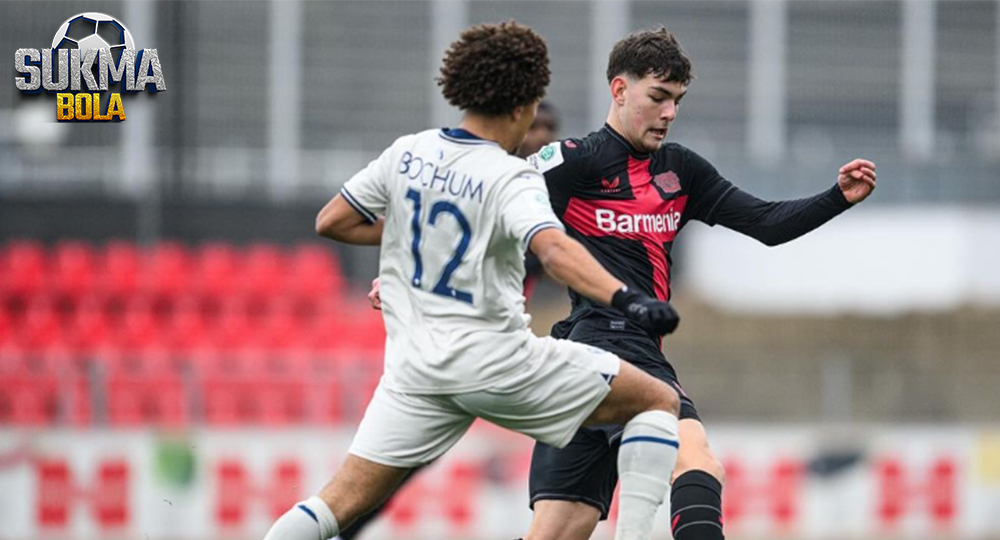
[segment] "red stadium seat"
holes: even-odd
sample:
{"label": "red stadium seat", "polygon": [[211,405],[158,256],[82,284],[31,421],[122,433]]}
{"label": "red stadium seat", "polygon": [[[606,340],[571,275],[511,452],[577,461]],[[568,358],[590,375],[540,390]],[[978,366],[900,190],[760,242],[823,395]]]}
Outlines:
{"label": "red stadium seat", "polygon": [[43,297],[35,297],[26,308],[22,322],[15,330],[14,342],[26,351],[37,353],[60,347],[63,342],[62,323],[54,299]]}
{"label": "red stadium seat", "polygon": [[29,298],[43,291],[45,284],[47,262],[46,251],[40,243],[32,241],[15,241],[8,244],[4,250],[0,252],[0,297],[9,298],[15,298],[25,301]]}
{"label": "red stadium seat", "polygon": [[196,293],[202,297],[219,301],[229,298],[238,292],[239,281],[242,271],[241,258],[236,248],[228,244],[220,243],[210,243],[202,246],[197,252],[194,271],[196,278],[194,285]]}
{"label": "red stadium seat", "polygon": [[155,347],[160,344],[163,339],[161,335],[165,325],[154,309],[152,304],[146,300],[140,299],[127,304],[120,322],[120,327],[116,329],[116,345],[121,350],[142,350]]}
{"label": "red stadium seat", "polygon": [[52,374],[32,375],[0,375],[0,425],[39,426],[52,425],[59,419],[59,391],[58,378]]}
{"label": "red stadium seat", "polygon": [[13,341],[14,325],[13,319],[9,314],[6,307],[0,302],[0,351],[2,349]]}
{"label": "red stadium seat", "polygon": [[[309,382],[309,392],[312,396],[311,402],[312,404],[311,413],[308,419],[311,423],[326,426],[339,423],[345,421],[345,398],[344,391],[348,388],[339,377],[323,377]],[[351,414],[352,418],[358,415]]]}
{"label": "red stadium seat", "polygon": [[371,356],[381,357],[385,342],[385,331],[381,312],[373,309],[365,303],[356,303],[349,305],[340,305],[324,304],[312,318],[309,323],[307,345],[318,351],[327,351],[340,349],[361,350],[366,351]]}
{"label": "red stadium seat", "polygon": [[374,310],[366,306],[357,306],[354,311],[358,316],[351,317],[350,333],[353,337],[354,344],[374,356],[381,356],[384,350],[386,336],[384,324],[380,311]]}
{"label": "red stadium seat", "polygon": [[124,301],[137,293],[140,285],[141,257],[134,244],[123,241],[108,242],[104,249],[98,265],[99,269],[97,291],[104,296],[109,296]]}
{"label": "red stadium seat", "polygon": [[339,313],[329,310],[321,309],[312,316],[310,320],[306,321],[307,331],[305,345],[319,355],[349,345],[350,336],[346,333],[344,328],[345,322]]}
{"label": "red stadium seat", "polygon": [[286,282],[288,287],[288,292],[294,300],[310,303],[339,299],[343,283],[343,277],[336,259],[331,249],[312,244],[298,246],[291,255]]}
{"label": "red stadium seat", "polygon": [[179,244],[170,242],[162,242],[149,250],[141,267],[141,290],[154,298],[173,298],[179,296],[188,291],[190,285],[189,278],[192,271],[190,256],[186,248]]}
{"label": "red stadium seat", "polygon": [[190,422],[190,398],[187,394],[183,380],[183,374],[168,351],[149,349],[141,351],[124,351],[102,357],[108,417],[110,423],[117,426],[131,426],[152,425],[172,427],[184,426]]}
{"label": "red stadium seat", "polygon": [[271,354],[261,350],[244,350],[234,354],[222,354],[218,353],[202,356],[195,365],[194,376],[200,395],[205,421],[213,425],[284,425],[302,423],[309,417],[311,395],[309,391],[310,373],[303,368],[306,364],[303,357]]}
{"label": "red stadium seat", "polygon": [[286,351],[301,345],[304,339],[304,330],[292,307],[288,302],[272,302],[269,309],[259,319],[257,328],[252,337],[252,343],[268,351]]}
{"label": "red stadium seat", "polygon": [[261,415],[260,422],[265,425],[278,425],[299,424],[306,420],[308,413],[308,399],[310,395],[307,391],[308,384],[305,377],[295,375],[283,377],[263,377],[256,379],[254,383],[261,402]]}
{"label": "red stadium seat", "polygon": [[65,241],[56,245],[52,252],[51,263],[52,284],[56,294],[74,302],[84,295],[94,290],[95,282],[95,255],[90,245],[79,241]]}
{"label": "red stadium seat", "polygon": [[254,244],[247,250],[241,270],[241,293],[245,296],[259,300],[267,300],[274,299],[282,293],[286,276],[286,260],[284,252],[276,246],[268,244]]}
{"label": "red stadium seat", "polygon": [[74,353],[37,353],[7,347],[0,349],[0,424],[11,423],[22,425],[50,425],[62,421],[77,425],[84,425],[92,421],[91,386],[85,366]]}
{"label": "red stadium seat", "polygon": [[91,383],[86,374],[77,374],[65,379],[62,388],[62,401],[65,405],[63,418],[66,423],[73,426],[87,426],[93,422],[93,408],[92,404],[93,398],[91,391]]}
{"label": "red stadium seat", "polygon": [[108,419],[111,424],[117,426],[133,426],[152,425],[172,427],[186,426],[190,422],[189,406],[190,399],[186,395],[182,378],[177,374],[119,374],[108,377],[106,385]]}
{"label": "red stadium seat", "polygon": [[209,333],[207,329],[208,323],[203,315],[200,307],[194,299],[186,299],[178,302],[170,317],[166,322],[165,343],[170,350],[178,354],[188,354],[208,346]]}
{"label": "red stadium seat", "polygon": [[78,304],[70,321],[67,330],[69,344],[76,353],[86,355],[93,355],[101,351],[106,351],[112,347],[112,324],[109,320],[102,304],[92,297],[83,300]]}
{"label": "red stadium seat", "polygon": [[212,347],[219,351],[232,352],[245,348],[251,341],[254,331],[245,305],[238,301],[230,301],[224,305],[219,315],[211,325],[209,340]]}
{"label": "red stadium seat", "polygon": [[200,382],[201,402],[204,407],[204,418],[207,423],[214,425],[283,425],[301,423],[307,418],[309,393],[307,391],[308,383],[304,377],[283,377],[230,373],[218,373],[204,377]]}

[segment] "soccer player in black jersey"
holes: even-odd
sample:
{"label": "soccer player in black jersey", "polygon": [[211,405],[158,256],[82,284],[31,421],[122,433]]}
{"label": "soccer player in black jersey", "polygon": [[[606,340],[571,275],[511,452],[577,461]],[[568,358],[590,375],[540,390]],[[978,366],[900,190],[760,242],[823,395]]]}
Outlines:
{"label": "soccer player in black jersey", "polygon": [[[583,243],[602,264],[632,290],[666,300],[670,298],[671,251],[678,233],[691,219],[730,228],[770,245],[781,244],[809,232],[865,198],[875,189],[875,163],[857,158],[839,169],[836,185],[810,198],[773,202],[762,201],[732,185],[709,162],[685,146],[664,141],[692,78],[690,61],[666,28],[634,32],[617,43],[610,54],[607,73],[612,101],[605,126],[582,139],[568,139],[546,146],[528,159],[545,174],[553,207],[571,236]],[[681,396],[680,451],[673,477],[671,496],[671,526],[675,540],[723,539],[721,503],[724,469],[710,448],[707,435],[691,399],[682,391],[674,369],[662,354],[660,337],[648,334],[613,311],[570,291],[572,310],[570,316],[553,327],[552,336],[587,343],[614,353],[672,385]],[[526,540],[583,540],[590,537],[599,520],[606,518],[617,479],[616,462],[622,427],[583,428],[564,450],[537,443],[532,457],[530,492],[534,518]]]}

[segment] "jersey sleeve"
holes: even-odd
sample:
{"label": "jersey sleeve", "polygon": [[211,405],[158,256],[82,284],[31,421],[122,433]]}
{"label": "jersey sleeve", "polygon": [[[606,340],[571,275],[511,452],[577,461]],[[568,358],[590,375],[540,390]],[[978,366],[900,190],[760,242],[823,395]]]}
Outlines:
{"label": "jersey sleeve", "polygon": [[543,174],[552,205],[557,211],[561,211],[574,192],[578,181],[584,176],[588,162],[586,158],[588,154],[584,149],[582,141],[567,139],[562,141],[557,141],[543,147],[536,153],[527,158],[528,163],[539,172]]}
{"label": "jersey sleeve", "polygon": [[545,182],[541,175],[532,171],[525,171],[505,184],[497,197],[498,223],[501,232],[505,237],[517,240],[521,245],[521,252],[526,251],[534,235],[540,231],[550,228],[565,229],[552,210]]}
{"label": "jersey sleeve", "polygon": [[736,188],[718,172],[716,168],[704,158],[692,151],[685,149],[684,164],[684,178],[690,178],[690,183],[688,187],[689,201],[689,210],[685,212],[684,221],[697,220],[711,225],[715,225],[715,215],[720,205]]}
{"label": "jersey sleeve", "polygon": [[769,201],[762,200],[738,188],[721,176],[708,161],[689,150],[688,165],[692,167],[692,178],[697,179],[690,192],[694,208],[688,219],[696,219],[711,225],[720,225],[751,237],[769,246],[778,245],[799,237],[817,228],[850,207],[841,190],[836,185],[814,196],[795,200]]}
{"label": "jersey sleeve", "polygon": [[765,201],[736,188],[719,206],[715,214],[716,223],[751,237],[769,246],[779,245],[799,237],[817,228],[851,207],[839,186],[835,185],[829,189],[811,197],[793,200],[775,201]]}
{"label": "jersey sleeve", "polygon": [[375,223],[380,215],[385,213],[389,198],[388,184],[391,177],[391,164],[393,152],[393,147],[389,147],[381,155],[347,181],[340,191],[345,200],[370,223]]}

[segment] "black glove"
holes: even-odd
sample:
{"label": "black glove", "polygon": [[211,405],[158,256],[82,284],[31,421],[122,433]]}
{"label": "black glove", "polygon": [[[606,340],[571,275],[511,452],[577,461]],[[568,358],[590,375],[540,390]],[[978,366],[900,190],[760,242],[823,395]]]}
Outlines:
{"label": "black glove", "polygon": [[650,333],[657,335],[671,334],[677,328],[680,319],[678,314],[669,302],[661,301],[647,296],[641,293],[632,291],[626,286],[614,293],[611,305],[624,313],[627,319],[631,320]]}

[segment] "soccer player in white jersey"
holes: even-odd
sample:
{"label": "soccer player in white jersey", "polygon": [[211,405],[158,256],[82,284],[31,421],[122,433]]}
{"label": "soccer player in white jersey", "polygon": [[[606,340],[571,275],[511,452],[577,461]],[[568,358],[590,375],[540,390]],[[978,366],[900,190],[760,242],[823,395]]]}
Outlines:
{"label": "soccer player in white jersey", "polygon": [[380,279],[387,336],[385,372],[360,425],[345,462],[318,495],[296,504],[273,525],[264,540],[326,540],[386,499],[411,468],[433,461],[457,442],[477,416],[559,448],[567,444],[582,424],[625,423],[619,461],[621,490],[617,539],[648,540],[655,512],[666,496],[677,451],[678,396],[671,387],[601,349],[567,341],[535,337],[527,327],[522,285],[524,276],[523,254],[527,248],[538,255],[549,274],[597,302],[614,306],[642,327],[662,335],[675,329],[679,318],[669,304],[632,291],[602,268],[583,246],[568,237],[553,212],[543,177],[523,160],[511,155],[523,140],[550,79],[545,41],[529,28],[512,21],[469,28],[447,51],[438,82],[447,101],[465,111],[459,129],[430,130],[400,138],[369,166],[351,178],[317,216],[317,233],[341,242],[381,246]]}

